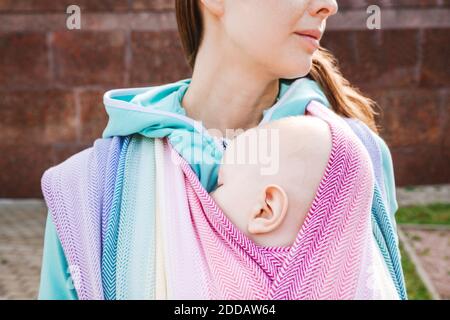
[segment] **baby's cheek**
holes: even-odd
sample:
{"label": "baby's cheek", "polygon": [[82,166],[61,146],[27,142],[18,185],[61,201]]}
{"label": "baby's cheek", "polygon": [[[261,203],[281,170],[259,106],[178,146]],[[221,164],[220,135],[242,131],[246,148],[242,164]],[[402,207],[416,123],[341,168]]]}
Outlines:
{"label": "baby's cheek", "polygon": [[210,193],[210,195],[217,205],[223,210],[224,210],[223,205],[223,194],[221,186],[214,191]]}
{"label": "baby's cheek", "polygon": [[228,218],[232,218],[233,208],[234,203],[235,201],[233,199],[232,190],[223,186],[222,186],[218,188],[211,194],[211,195],[213,199],[216,203],[217,205],[223,212]]}
{"label": "baby's cheek", "polygon": [[217,199],[218,189],[215,190],[209,193],[210,197],[217,203]]}

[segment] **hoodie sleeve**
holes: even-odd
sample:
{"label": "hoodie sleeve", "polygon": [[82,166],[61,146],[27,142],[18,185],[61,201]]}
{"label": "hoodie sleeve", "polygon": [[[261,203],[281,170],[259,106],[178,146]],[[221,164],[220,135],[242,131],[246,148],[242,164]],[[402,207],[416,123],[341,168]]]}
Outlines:
{"label": "hoodie sleeve", "polygon": [[70,272],[68,270],[68,264],[59,239],[49,211],[47,216],[44,240],[44,245],[42,262],[40,284],[38,298],[40,300],[76,300],[77,296],[76,291],[73,287],[71,280]]}

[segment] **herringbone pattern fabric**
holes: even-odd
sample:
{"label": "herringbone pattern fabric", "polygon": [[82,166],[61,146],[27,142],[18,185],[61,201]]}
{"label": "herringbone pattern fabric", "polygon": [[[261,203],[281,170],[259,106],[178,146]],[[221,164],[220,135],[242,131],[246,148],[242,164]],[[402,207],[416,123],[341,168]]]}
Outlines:
{"label": "herringbone pattern fabric", "polygon": [[69,267],[72,279],[80,299],[103,299],[101,268],[102,235],[104,232],[102,218],[108,216],[102,213],[102,209],[108,210],[111,199],[111,187],[115,185],[115,176],[110,173],[116,171],[122,143],[120,136],[108,139],[97,139],[93,146],[71,157],[56,167],[48,169],[44,174],[41,181],[41,186],[45,199],[58,233]]}
{"label": "herringbone pattern fabric", "polygon": [[[231,223],[205,190],[191,167],[173,148],[167,139],[161,140],[135,135],[97,140],[93,147],[81,152],[45,173],[42,180],[42,188],[71,270],[80,299],[150,299],[154,298],[183,299],[344,299],[385,297],[398,298],[395,294],[373,294],[384,291],[382,287],[364,281],[368,270],[384,281],[376,281],[387,284],[402,271],[395,259],[398,248],[386,208],[385,194],[378,187],[377,165],[365,146],[365,140],[356,138],[353,127],[326,107],[312,101],[307,108],[307,113],[320,118],[329,124],[332,137],[332,152],[314,200],[295,242],[291,247],[271,248],[257,246]],[[372,263],[367,256],[384,257],[385,265]],[[368,244],[374,237],[377,241],[376,251]],[[404,284],[396,282],[397,288],[400,292]],[[161,233],[156,238],[156,229]]]}
{"label": "herringbone pattern fabric", "polygon": [[393,213],[389,214],[387,210],[388,206],[385,184],[383,179],[382,158],[380,149],[375,139],[374,134],[366,125],[358,120],[354,119],[345,118],[346,121],[366,148],[371,158],[376,178],[374,182],[374,195],[372,203],[372,221],[373,233],[395,285],[397,292],[402,299],[406,299],[407,296],[398,244],[398,238],[393,224],[394,218]]}
{"label": "herringbone pattern fabric", "polygon": [[184,174],[189,207],[208,265],[210,276],[210,287],[215,288],[218,299],[355,299],[358,280],[362,264],[363,246],[367,238],[371,233],[370,216],[374,178],[370,159],[361,142],[350,135],[350,129],[339,121],[337,116],[325,107],[313,103],[308,106],[308,112],[328,122],[332,135],[332,150],[328,164],[314,200],[304,223],[292,248],[277,248],[281,251],[286,251],[280,268],[273,262],[278,259],[268,259],[266,252],[257,246],[242,233],[230,222],[201,185],[187,163],[179,158]]}

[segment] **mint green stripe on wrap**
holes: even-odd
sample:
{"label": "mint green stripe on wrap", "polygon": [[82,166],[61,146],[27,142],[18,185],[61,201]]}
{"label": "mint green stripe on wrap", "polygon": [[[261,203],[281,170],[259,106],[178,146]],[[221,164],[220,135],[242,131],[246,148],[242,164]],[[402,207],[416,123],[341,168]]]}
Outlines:
{"label": "mint green stripe on wrap", "polygon": [[117,246],[116,299],[154,299],[155,277],[155,190],[156,183],[155,178],[155,146],[153,138],[148,138],[136,133],[131,140],[126,158],[119,228]]}

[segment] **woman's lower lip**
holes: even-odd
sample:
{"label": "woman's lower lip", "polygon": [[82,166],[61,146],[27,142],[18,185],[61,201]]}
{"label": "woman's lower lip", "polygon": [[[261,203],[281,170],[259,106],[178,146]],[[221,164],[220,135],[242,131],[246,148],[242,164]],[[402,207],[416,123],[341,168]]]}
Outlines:
{"label": "woman's lower lip", "polygon": [[320,44],[319,40],[314,38],[310,36],[300,34],[296,33],[296,34],[308,47],[314,51],[318,49],[320,45]]}

